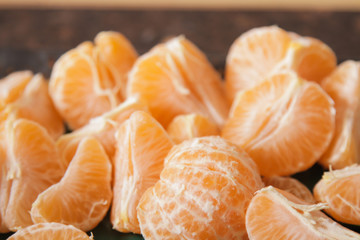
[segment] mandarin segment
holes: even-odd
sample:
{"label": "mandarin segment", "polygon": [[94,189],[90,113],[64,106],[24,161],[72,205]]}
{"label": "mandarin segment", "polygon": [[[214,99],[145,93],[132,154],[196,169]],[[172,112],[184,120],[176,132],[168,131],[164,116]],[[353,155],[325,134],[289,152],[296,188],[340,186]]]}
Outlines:
{"label": "mandarin segment", "polygon": [[257,167],[250,157],[243,151],[219,137],[205,137],[203,138],[196,138],[182,143],[173,147],[166,158],[164,168],[157,183],[146,191],[142,197],[138,206],[138,217],[142,233],[146,239],[246,239],[246,235],[244,218],[247,206],[255,191],[263,186]]}
{"label": "mandarin segment", "polygon": [[92,240],[94,237],[89,237],[86,233],[70,225],[66,225],[59,223],[38,223],[40,224],[35,224],[25,228],[19,230],[13,235],[6,240],[50,240],[48,239],[55,240]]}
{"label": "mandarin segment", "polygon": [[0,81],[0,101],[3,103],[7,104],[15,101],[20,98],[23,92],[27,85],[30,81],[32,79],[33,75],[31,71],[17,71],[19,72],[14,72],[8,75],[2,79]]}
{"label": "mandarin segment", "polygon": [[221,126],[224,122],[227,116],[228,108],[220,76],[212,66],[203,53],[192,43],[181,35],[165,43],[159,44],[138,59],[129,75],[129,80],[127,92],[130,97],[139,94],[148,104],[152,114],[162,125],[166,127],[174,117],[181,114],[198,113],[208,117],[218,125]]}
{"label": "mandarin segment", "polygon": [[314,203],[316,202],[313,195],[309,189],[302,183],[296,179],[291,177],[271,176],[273,177],[263,177],[262,179],[265,185],[266,186],[270,186],[270,185],[276,188],[286,191],[303,200],[309,203]]}
{"label": "mandarin segment", "polygon": [[38,123],[45,127],[51,136],[56,139],[64,133],[64,126],[63,121],[54,106],[48,92],[48,84],[44,77],[40,74],[33,75],[30,71],[22,71],[13,73],[1,80],[0,81],[0,101],[2,120],[6,120],[8,117],[29,119]]}
{"label": "mandarin segment", "polygon": [[65,167],[62,163],[60,157],[57,152],[54,141],[43,127],[32,121],[23,119],[13,120],[6,121],[6,132],[2,135],[4,143],[4,158],[2,167],[1,192],[0,190],[1,202],[1,215],[6,227],[12,231],[16,231],[17,229],[31,225],[33,223],[29,212],[33,203],[39,194],[53,184],[59,182],[65,171]]}
{"label": "mandarin segment", "polygon": [[132,113],[136,111],[148,111],[148,108],[146,104],[138,98],[134,97],[135,98],[129,98],[125,101],[112,110],[90,120],[88,124],[79,129],[67,134],[65,134],[58,139],[56,143],[58,149],[60,153],[65,164],[68,165],[72,159],[75,154],[78,145],[83,138],[91,136],[95,137],[103,146],[110,159],[112,160],[114,156],[115,152],[115,146],[116,142],[115,135],[116,130],[125,120],[129,118]]}
{"label": "mandarin segment", "polygon": [[84,231],[88,231],[96,227],[106,214],[109,208],[112,199],[111,182],[111,164],[109,159],[100,143],[94,138],[84,138],[80,143],[73,159],[67,169],[65,174],[60,182],[51,186],[39,195],[33,204],[31,210],[31,217],[34,223],[49,222],[56,222],[73,225],[78,228]]}
{"label": "mandarin segment", "polygon": [[244,33],[234,41],[229,51],[226,61],[225,75],[226,89],[229,100],[232,102],[235,97],[237,92],[243,90],[250,88],[256,85],[272,74],[282,69],[294,70],[299,76],[308,80],[319,82],[336,68],[336,57],[332,50],[324,43],[319,40],[313,38],[300,36],[286,31],[276,26],[266,26],[252,29]]}
{"label": "mandarin segment", "polygon": [[123,123],[116,133],[116,146],[117,150],[114,160],[114,184],[113,188],[114,196],[111,212],[111,220],[114,229],[123,232],[129,232],[140,233],[140,229],[136,210],[139,200],[146,189],[152,186],[159,180],[163,165],[164,160],[167,154],[173,145],[172,141],[164,129],[155,119],[145,112],[138,111],[132,114],[130,118]]}
{"label": "mandarin segment", "polygon": [[360,165],[356,164],[339,170],[329,171],[331,172],[325,172],[321,180],[315,185],[314,190],[314,196],[318,201],[327,203],[329,207],[324,210],[335,219],[341,222],[356,225],[360,225],[360,190],[359,186],[360,178]]}
{"label": "mandarin segment", "polygon": [[84,42],[77,47],[63,54],[56,62],[52,71],[49,86],[49,91],[57,109],[61,115],[72,129],[77,129],[87,124],[90,119],[114,108],[125,99],[124,93],[126,86],[128,72],[137,58],[137,54],[129,41],[124,36],[119,33],[111,32],[100,32],[95,38],[95,44],[88,42]]}
{"label": "mandarin segment", "polygon": [[6,233],[10,231],[6,225],[3,214],[5,211],[4,207],[5,207],[6,202],[8,201],[7,196],[8,198],[7,194],[2,193],[2,189],[7,185],[6,174],[6,155],[5,151],[6,147],[4,146],[3,139],[1,139],[0,146],[0,194],[0,233]]}
{"label": "mandarin segment", "polygon": [[318,84],[300,79],[295,73],[286,71],[274,75],[252,88],[240,92],[234,101],[227,121],[222,131],[222,137],[245,149],[258,165],[260,172],[263,176],[282,175],[290,175],[310,168],[320,157],[329,145],[334,132],[335,112],[332,99],[322,90]]}
{"label": "mandarin segment", "polygon": [[360,239],[360,235],[342,226],[331,219],[319,210],[326,208],[326,204],[320,204],[312,205],[304,201],[289,193],[273,187],[269,186],[258,191],[251,201],[246,214],[246,227],[249,239],[254,240],[282,239],[285,240],[326,240],[330,239],[337,240],[341,240],[345,239],[350,240]]}
{"label": "mandarin segment", "polygon": [[177,144],[190,139],[200,137],[216,135],[220,135],[220,131],[216,124],[212,123],[208,118],[198,114],[192,113],[194,114],[179,115],[172,120],[167,128],[167,131],[169,135],[173,140]]}
{"label": "mandarin segment", "polygon": [[335,102],[336,115],[335,122],[335,133],[328,149],[321,158],[319,162],[322,166],[328,169],[330,165],[334,169],[340,169],[360,162],[359,140],[360,138],[359,130],[360,126],[360,77],[360,63],[354,61],[348,60],[339,65],[337,69],[321,83],[323,88]]}

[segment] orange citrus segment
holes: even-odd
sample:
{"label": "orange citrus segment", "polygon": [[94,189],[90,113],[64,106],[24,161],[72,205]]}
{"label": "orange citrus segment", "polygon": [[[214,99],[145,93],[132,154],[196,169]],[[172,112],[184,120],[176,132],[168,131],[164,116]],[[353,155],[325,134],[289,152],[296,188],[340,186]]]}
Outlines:
{"label": "orange citrus segment", "polygon": [[4,78],[0,80],[0,101],[6,104],[13,102],[20,98],[23,92],[27,85],[30,81],[32,79],[33,75],[31,71],[19,71],[10,74]]}
{"label": "orange citrus segment", "polygon": [[218,137],[204,137],[186,141],[172,148],[165,160],[165,165],[158,182],[144,193],[138,205],[138,216],[142,234],[146,239],[245,239],[246,235],[244,218],[247,206],[255,191],[263,186],[256,165],[246,153],[235,146]]}
{"label": "orange citrus segment", "polygon": [[302,80],[294,72],[282,72],[272,76],[254,87],[243,91],[239,93],[233,103],[229,117],[222,131],[222,136],[226,139],[245,149],[258,165],[260,172],[263,176],[282,175],[288,175],[308,169],[314,164],[326,149],[333,135],[334,129],[335,112],[331,98],[315,83]]}
{"label": "orange citrus segment", "polygon": [[72,129],[76,129],[86,124],[90,119],[114,108],[125,99],[123,92],[126,87],[127,73],[137,57],[137,55],[131,44],[124,36],[119,33],[111,32],[100,32],[95,39],[95,45],[90,42],[85,42],[79,45],[78,47],[67,52],[59,58],[55,64],[51,75],[49,87],[50,94],[59,112]]}
{"label": "orange citrus segment", "polygon": [[188,140],[192,138],[208,136],[215,135],[219,135],[220,133],[219,129],[216,124],[212,122],[206,117],[199,114],[195,114],[179,115],[173,119],[167,128],[168,133],[175,143],[180,143],[185,140]]}
{"label": "orange citrus segment", "polygon": [[108,31],[105,31],[98,33],[94,40],[95,44],[100,52],[99,57],[99,61],[103,64],[110,75],[110,79],[112,80],[111,86],[114,86],[122,99],[126,99],[127,73],[132,67],[137,58],[137,54],[136,51],[130,42],[123,35],[116,32]]}
{"label": "orange citrus segment", "polygon": [[5,162],[2,167],[1,192],[1,211],[2,219],[8,229],[15,231],[19,228],[28,226],[33,223],[29,212],[33,203],[39,194],[53,184],[59,181],[65,172],[65,169],[56,150],[54,141],[43,127],[33,121],[22,119],[12,121],[6,121],[6,132],[3,133]]}
{"label": "orange citrus segment", "polygon": [[273,177],[265,177],[262,179],[265,185],[266,186],[270,186],[270,185],[276,188],[286,191],[303,200],[307,202],[308,203],[314,203],[316,202],[311,192],[306,186],[296,179],[291,177],[290,177],[271,176]]}
{"label": "orange citrus segment", "polygon": [[140,233],[139,223],[137,217],[136,208],[141,197],[147,188],[151,187],[159,180],[160,172],[162,171],[164,159],[173,145],[172,141],[163,128],[155,119],[145,112],[138,111],[132,114],[130,118],[126,120],[116,133],[117,147],[117,151],[114,160],[114,185],[113,190],[114,194],[114,198],[111,211],[111,220],[114,229],[123,232],[129,232]]}
{"label": "orange citrus segment", "polygon": [[31,212],[31,217],[34,223],[49,222],[56,222],[73,225],[78,228],[84,231],[88,231],[94,228],[104,217],[109,208],[112,199],[111,182],[111,164],[109,159],[100,143],[94,138],[84,138],[79,145],[75,155],[68,168],[65,174],[59,183],[53,185],[40,194],[32,205]]}
{"label": "orange citrus segment", "polygon": [[128,94],[130,96],[139,94],[148,104],[152,114],[162,125],[166,127],[174,117],[181,114],[198,113],[208,117],[218,125],[222,125],[228,113],[228,106],[226,101],[220,76],[211,65],[204,54],[193,44],[183,36],[179,36],[165,43],[157,45],[149,52],[145,54],[138,59],[129,75]]}
{"label": "orange citrus segment", "polygon": [[115,108],[110,111],[105,113],[100,116],[91,119],[89,123],[81,128],[60,137],[56,143],[58,149],[66,165],[68,165],[72,159],[76,151],[78,145],[81,140],[86,137],[92,136],[98,139],[103,146],[110,159],[112,159],[115,153],[115,132],[118,127],[134,112],[139,110],[144,111],[148,111],[147,105],[142,101],[136,98],[128,98],[127,100],[120,104]]}
{"label": "orange citrus segment", "polygon": [[360,177],[360,165],[356,164],[339,170],[329,171],[331,172],[325,172],[321,180],[315,185],[314,190],[314,195],[317,200],[328,204],[329,208],[324,210],[329,214],[335,219],[342,222],[355,225],[360,225],[360,191],[359,187]]}
{"label": "orange citrus segment", "polygon": [[249,239],[256,240],[285,239],[283,240],[329,240],[327,239],[340,240],[347,239],[351,240],[360,239],[360,235],[350,230],[343,227],[328,217],[319,210],[326,208],[326,205],[322,204],[311,205],[289,193],[270,186],[259,190],[250,203],[246,215],[246,227]]}
{"label": "orange citrus segment", "polygon": [[36,122],[45,127],[51,136],[56,140],[64,131],[64,125],[62,120],[55,108],[48,93],[48,83],[41,74],[36,74],[35,76],[29,71],[23,71],[11,74],[0,81],[0,99],[1,117],[2,121],[6,120],[10,115],[14,118],[25,118]]}
{"label": "orange citrus segment", "polygon": [[359,62],[351,61],[347,61],[338,66],[338,68],[321,83],[323,88],[335,102],[336,115],[334,136],[329,147],[320,160],[320,164],[327,168],[331,165],[333,169],[340,169],[353,164],[360,162],[359,142],[360,137],[359,133],[360,123],[360,114],[360,66]]}
{"label": "orange citrus segment", "polygon": [[[317,39],[310,37],[305,37],[290,33],[292,40],[292,44],[295,49],[292,61],[292,65],[291,68],[302,78],[319,83],[326,77],[336,68],[336,64],[337,60],[335,54],[330,47],[321,41]],[[292,45],[288,51],[292,51],[291,50]]]}
{"label": "orange citrus segment", "polygon": [[332,50],[325,44],[319,40],[307,37],[302,37],[292,33],[289,33],[276,26],[254,28],[238,37],[230,48],[226,61],[225,77],[227,94],[230,101],[234,99],[237,92],[252,87],[256,85],[272,74],[282,69],[291,69],[297,72],[299,76],[305,79],[319,82],[325,77],[331,73],[336,66],[336,57]]}
{"label": "orange citrus segment", "polygon": [[1,171],[0,180],[0,204],[1,202],[0,209],[0,233],[6,233],[10,231],[6,225],[3,213],[6,211],[4,204],[5,205],[8,200],[8,194],[6,193],[4,194],[2,189],[6,189],[7,182],[6,177],[6,154],[5,152],[6,146],[4,146],[3,138],[1,135],[0,150],[0,173]]}
{"label": "orange citrus segment", "polygon": [[66,225],[58,223],[38,223],[40,224],[35,224],[28,227],[20,230],[6,240],[50,240],[48,239],[55,240],[90,240],[94,237],[89,237],[86,233],[70,225]]}

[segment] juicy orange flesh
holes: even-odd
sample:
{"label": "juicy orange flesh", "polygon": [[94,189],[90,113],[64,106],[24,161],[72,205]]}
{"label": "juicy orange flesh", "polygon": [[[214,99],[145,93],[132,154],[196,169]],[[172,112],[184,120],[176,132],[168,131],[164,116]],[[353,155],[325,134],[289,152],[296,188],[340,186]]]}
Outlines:
{"label": "juicy orange flesh", "polygon": [[305,201],[306,202],[311,203],[315,203],[315,200],[311,192],[306,186],[296,179],[291,177],[285,177],[273,176],[271,177],[265,177],[262,179],[265,185],[266,186],[270,186],[270,185],[274,187],[288,192]]}
{"label": "juicy orange flesh", "polygon": [[228,108],[222,88],[220,76],[213,68],[204,55],[191,43],[183,37],[178,37],[166,43],[158,45],[138,60],[130,74],[129,78],[128,95],[132,96],[138,94],[149,103],[150,111],[153,115],[165,128],[174,117],[181,114],[194,113],[198,113],[208,117],[219,125],[222,125],[227,115]]}
{"label": "juicy orange flesh", "polygon": [[26,227],[33,223],[29,213],[30,209],[38,194],[46,189],[53,184],[59,181],[64,174],[65,170],[56,151],[55,144],[44,128],[34,122],[27,120],[21,119],[14,122],[8,122],[7,131],[5,138],[6,144],[6,160],[5,164],[6,168],[5,173],[2,177],[1,193],[2,203],[1,212],[3,221],[10,230],[14,230],[19,227]]}
{"label": "juicy orange flesh", "polygon": [[[51,136],[55,139],[62,135],[65,131],[63,121],[59,114],[56,110],[50,97],[48,91],[48,82],[40,75],[35,75],[31,81],[28,84],[19,101],[15,103],[14,110],[17,118],[23,118],[31,120],[36,122],[40,124],[45,127]],[[34,106],[38,106],[35,109]]]}
{"label": "juicy orange flesh", "polygon": [[13,102],[20,98],[23,92],[27,85],[30,81],[33,76],[33,74],[29,71],[18,71],[20,72],[15,72],[0,80],[0,101],[6,104]]}
{"label": "juicy orange flesh", "polygon": [[254,240],[279,239],[314,239],[318,240],[333,239],[357,239],[360,235],[345,228],[335,222],[320,211],[324,206],[320,204],[318,205],[311,205],[289,193],[272,187],[268,187],[259,191],[251,201],[246,214],[246,226],[249,238]]}
{"label": "juicy orange flesh", "polygon": [[360,197],[358,187],[358,183],[360,180],[360,168],[357,164],[339,171],[346,171],[350,174],[342,176],[337,174],[337,172],[328,172],[324,174],[322,179],[315,186],[314,191],[314,195],[317,200],[323,202],[327,203],[330,207],[324,210],[329,214],[335,219],[341,222],[356,225],[360,225]]}
{"label": "juicy orange flesh", "polygon": [[[94,41],[96,45],[100,52],[99,61],[102,61],[107,70],[109,75],[112,75],[108,78],[111,82],[111,87],[116,87],[120,88],[118,97],[122,99],[126,99],[126,92],[127,76],[123,73],[127,73],[131,68],[135,61],[137,57],[136,51],[128,40],[122,35],[118,33],[114,32],[100,32],[96,37]],[[109,87],[108,85],[103,87]]]}
{"label": "juicy orange flesh", "polygon": [[246,235],[244,223],[245,209],[255,190],[261,188],[262,184],[258,174],[256,166],[246,154],[220,138],[212,137],[206,137],[186,141],[172,149],[165,160],[165,166],[157,183],[146,191],[142,197],[138,206],[138,213],[142,234],[148,239],[173,238],[180,236],[184,238],[209,239],[217,239],[221,237],[225,239],[240,239]]}
{"label": "juicy orange flesh", "polygon": [[225,71],[227,92],[230,102],[235,98],[237,92],[252,87],[256,85],[272,74],[284,69],[293,70],[301,77],[307,80],[314,81],[319,83],[336,68],[336,57],[333,51],[324,43],[319,40],[308,37],[303,37],[293,33],[287,32],[275,26],[263,27],[253,29],[240,36],[231,46],[226,62],[226,73]]}
{"label": "juicy orange flesh", "polygon": [[[110,205],[112,194],[110,185],[111,181],[111,164],[104,150],[98,141],[93,138],[85,138],[79,145],[78,149],[65,174],[59,183],[52,186],[40,194],[32,206],[31,213],[32,218],[35,223],[46,222],[59,222],[73,225],[84,231],[88,231],[94,228],[104,217]],[[72,210],[76,208],[76,213]]]}
{"label": "juicy orange flesh", "polygon": [[320,160],[320,164],[327,168],[331,165],[333,169],[340,169],[351,165],[360,161],[359,152],[357,147],[360,137],[358,133],[359,124],[358,123],[360,106],[358,97],[360,93],[360,64],[354,61],[347,61],[339,65],[339,66],[329,77],[322,82],[322,86],[324,89],[335,102],[336,118],[335,132],[331,144]]}
{"label": "juicy orange flesh", "polygon": [[111,220],[115,229],[122,232],[130,232],[140,233],[139,223],[137,217],[136,208],[140,198],[146,189],[154,185],[159,179],[160,173],[163,168],[163,160],[173,144],[169,137],[160,124],[147,113],[139,111],[132,114],[129,120],[124,123],[117,132],[117,152],[114,159],[114,198],[111,213]]}
{"label": "juicy orange flesh", "polygon": [[125,120],[129,118],[132,113],[139,110],[144,111],[148,111],[147,105],[140,100],[135,98],[130,98],[125,101],[112,110],[98,117],[93,119],[86,125],[81,128],[60,137],[57,142],[57,147],[62,155],[64,162],[68,165],[72,159],[75,154],[78,145],[83,138],[91,136],[97,138],[105,149],[110,159],[113,159],[115,152],[115,146],[116,142],[115,135],[116,128],[122,124]]}
{"label": "juicy orange flesh", "polygon": [[0,89],[1,87],[0,96],[1,122],[3,122],[9,118],[25,118],[37,122],[47,129],[51,136],[56,140],[64,131],[64,126],[61,117],[57,112],[52,102],[48,92],[48,84],[41,74],[34,75],[29,71],[21,71],[9,75],[0,81]]}
{"label": "juicy orange flesh", "polygon": [[95,39],[95,45],[90,42],[85,42],[81,44],[76,48],[69,51],[62,56],[55,64],[50,81],[50,93],[58,110],[72,129],[77,129],[85,125],[90,119],[114,108],[125,99],[125,92],[127,81],[127,74],[137,57],[137,55],[131,44],[125,37],[118,33],[112,32],[100,32]]}
{"label": "juicy orange flesh", "polygon": [[260,28],[256,31],[252,30],[239,37],[233,44],[230,49],[226,61],[225,78],[226,84],[226,88],[229,99],[231,102],[235,97],[237,92],[254,86],[265,78],[285,55],[291,40],[285,31],[276,27],[263,27],[265,28]]}
{"label": "juicy orange flesh", "polygon": [[272,76],[272,77],[253,88],[239,93],[232,106],[230,115],[222,131],[222,136],[245,149],[258,165],[262,175],[266,176],[277,175],[288,175],[305,170],[313,165],[325,150],[329,143],[334,130],[334,112],[332,100],[321,90],[319,86],[313,83],[304,81],[298,78],[292,72],[285,72]]}
{"label": "juicy orange flesh", "polygon": [[84,232],[74,227],[69,225],[65,225],[58,223],[42,223],[36,224],[23,229],[18,230],[15,234],[8,238],[8,240],[31,240],[35,239],[40,240],[46,240],[50,239],[55,240],[74,239],[79,240],[87,240],[92,239]]}
{"label": "juicy orange flesh", "polygon": [[188,140],[192,138],[208,136],[215,135],[219,135],[220,133],[219,128],[207,118],[202,116],[198,114],[191,114],[187,115],[180,115],[174,118],[167,128],[168,133],[175,143],[180,143],[185,140]]}

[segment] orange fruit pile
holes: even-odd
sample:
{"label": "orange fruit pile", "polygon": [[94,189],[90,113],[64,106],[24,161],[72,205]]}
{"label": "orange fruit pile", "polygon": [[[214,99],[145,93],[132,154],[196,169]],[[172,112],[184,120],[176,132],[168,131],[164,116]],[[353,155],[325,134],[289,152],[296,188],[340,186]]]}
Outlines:
{"label": "orange fruit pile", "polygon": [[[360,234],[341,226],[338,222],[360,226],[360,154],[359,120],[360,112],[360,62],[349,60],[337,66],[336,56],[329,46],[317,39],[298,35],[275,26],[253,28],[239,36],[231,46],[226,59],[224,81],[201,50],[187,38],[179,36],[158,44],[139,57],[131,43],[122,34],[114,32],[100,32],[93,42],[85,42],[63,54],[56,62],[48,82],[41,74],[34,74],[29,71],[15,72],[0,80],[0,233],[15,232],[9,239],[94,239],[90,232],[108,215],[113,231],[141,234],[146,239],[232,239],[236,240],[299,239],[360,239]],[[293,175],[307,170],[317,163],[327,171],[311,191]]]}

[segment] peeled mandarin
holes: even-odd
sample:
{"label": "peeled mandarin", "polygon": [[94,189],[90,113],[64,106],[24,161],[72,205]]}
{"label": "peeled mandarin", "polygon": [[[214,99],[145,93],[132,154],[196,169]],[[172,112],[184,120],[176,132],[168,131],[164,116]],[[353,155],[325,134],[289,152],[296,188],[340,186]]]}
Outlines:
{"label": "peeled mandarin", "polygon": [[77,129],[87,124],[91,118],[98,116],[114,108],[126,98],[125,93],[128,72],[137,58],[137,54],[130,42],[121,33],[111,32],[100,32],[95,38],[94,44],[90,42],[85,42],[64,54],[56,61],[50,77],[49,90],[51,96],[57,109],[72,130]]}
{"label": "peeled mandarin", "polygon": [[255,192],[263,186],[256,164],[252,160],[244,151],[231,144],[219,137],[204,137],[189,140],[173,147],[165,159],[165,165],[158,182],[147,190],[142,196],[137,209],[141,231],[145,239],[247,239],[245,227],[245,213],[248,205]]}
{"label": "peeled mandarin", "polygon": [[227,121],[222,131],[222,136],[247,151],[248,153],[258,165],[261,175],[266,176],[281,175],[285,176],[306,170],[315,164],[327,148],[333,136],[335,125],[335,111],[333,101],[317,83],[304,80],[291,71],[283,71],[273,75],[256,86],[238,93],[234,101]]}
{"label": "peeled mandarin", "polygon": [[255,86],[266,78],[280,70],[294,70],[300,77],[311,81],[320,82],[336,68],[336,56],[329,46],[317,39],[300,36],[296,34],[288,32],[276,26],[267,26],[252,29],[244,33],[235,40],[230,49],[226,59],[225,76],[226,88],[228,99],[232,102],[235,97],[237,92]]}

